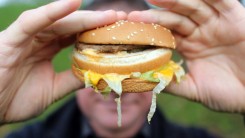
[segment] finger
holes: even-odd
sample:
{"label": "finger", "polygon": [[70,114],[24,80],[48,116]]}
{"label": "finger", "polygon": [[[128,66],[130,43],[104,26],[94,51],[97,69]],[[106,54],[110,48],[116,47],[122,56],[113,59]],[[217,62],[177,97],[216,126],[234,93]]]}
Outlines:
{"label": "finger", "polygon": [[117,21],[117,20],[121,20],[126,18],[126,15],[122,12],[118,12],[111,10],[107,10],[109,11],[79,11],[75,12],[68,16],[56,22],[42,33],[46,35],[46,37],[42,36],[43,39],[53,39],[53,37],[56,37],[62,35],[66,35],[73,34],[86,30],[94,28],[105,25],[110,24]]}
{"label": "finger", "polygon": [[161,10],[149,10],[145,11],[141,11],[143,12],[137,11],[131,12],[128,16],[128,20],[142,22],[150,23],[154,23],[162,25],[182,35],[189,35],[195,30],[196,26],[196,24],[187,18],[187,17],[167,11]]}
{"label": "finger", "polygon": [[[60,0],[62,1],[57,1],[52,3],[33,10],[26,11],[20,15],[20,16],[5,32],[6,38],[9,38],[5,41],[9,43],[7,44],[15,45],[23,42],[31,37],[41,30],[45,28],[53,23],[57,20],[75,11],[80,6],[81,2],[81,0]],[[19,36],[17,37],[12,37],[14,36]]]}
{"label": "finger", "polygon": [[166,92],[182,97],[186,98],[191,100],[198,101],[198,98],[197,89],[195,85],[195,83],[191,76],[187,74],[183,80],[179,83],[171,82],[166,88]]}
{"label": "finger", "polygon": [[221,13],[232,10],[240,10],[238,9],[243,8],[241,4],[240,4],[238,0],[204,0],[204,1],[213,7],[218,11]]}
{"label": "finger", "polygon": [[245,8],[242,5],[238,0],[204,0],[205,2],[211,6],[216,10],[217,10],[219,14],[224,16],[229,17],[226,19],[231,19],[232,22],[235,22],[241,20],[241,17],[244,18],[244,14],[240,14],[240,13],[244,13],[245,12]]}
{"label": "finger", "polygon": [[45,57],[45,59],[49,59],[49,60],[51,59],[62,49],[72,45],[76,40],[76,35],[68,35],[70,36],[65,36],[59,39],[57,39],[54,41],[52,41],[52,48],[48,47],[39,46],[41,45],[39,44],[43,42],[37,41],[33,41],[32,45],[33,45],[34,49],[33,47],[32,54],[38,57],[43,57],[41,58]]}
{"label": "finger", "polygon": [[126,20],[127,16],[127,15],[128,14],[123,11],[117,11],[117,14],[118,20]]}
{"label": "finger", "polygon": [[160,7],[163,7],[168,9],[169,10],[179,14],[184,15],[188,17],[198,24],[201,24],[205,22],[213,16],[217,14],[216,13],[211,7],[201,0],[163,0],[149,0],[149,2]]}
{"label": "finger", "polygon": [[71,70],[67,70],[69,71],[65,71],[60,73],[55,76],[53,92],[53,101],[54,101],[61,98],[62,97],[66,95],[74,90],[75,90],[84,86],[84,83],[83,83],[76,78],[73,74]]}

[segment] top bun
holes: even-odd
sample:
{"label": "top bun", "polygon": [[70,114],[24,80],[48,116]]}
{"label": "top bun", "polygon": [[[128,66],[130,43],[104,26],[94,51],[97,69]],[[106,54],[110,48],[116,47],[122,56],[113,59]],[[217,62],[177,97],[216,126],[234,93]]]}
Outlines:
{"label": "top bun", "polygon": [[166,28],[156,24],[148,24],[141,22],[135,22],[125,21],[121,20],[110,25],[91,30],[84,32],[78,36],[78,41],[83,43],[94,44],[122,44],[143,45],[151,45],[155,46],[171,48],[175,48],[175,40],[170,30]]}

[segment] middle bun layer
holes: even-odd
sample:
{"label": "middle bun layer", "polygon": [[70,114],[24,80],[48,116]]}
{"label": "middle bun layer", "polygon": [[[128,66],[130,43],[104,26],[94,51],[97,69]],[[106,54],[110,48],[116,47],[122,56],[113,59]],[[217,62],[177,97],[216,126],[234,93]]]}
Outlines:
{"label": "middle bun layer", "polygon": [[116,54],[104,53],[100,53],[93,49],[89,49],[81,51],[80,52],[77,48],[74,52],[74,56],[73,56],[75,64],[80,68],[84,70],[90,70],[101,74],[112,73],[125,74],[129,74],[133,72],[141,72],[141,73],[149,71],[160,67],[170,60],[172,54],[171,50],[167,49],[161,49],[163,48],[159,49],[148,49],[140,52],[130,53],[124,52],[120,52]]}

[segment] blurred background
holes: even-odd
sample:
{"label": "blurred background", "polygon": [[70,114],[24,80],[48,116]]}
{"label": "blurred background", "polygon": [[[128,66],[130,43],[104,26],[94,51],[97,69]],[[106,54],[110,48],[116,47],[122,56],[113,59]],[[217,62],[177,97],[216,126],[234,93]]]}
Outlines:
{"label": "blurred background", "polygon": [[[168,119],[184,126],[197,126],[205,128],[212,132],[221,136],[225,138],[245,138],[245,135],[243,119],[241,115],[216,112],[212,111],[201,105],[184,99],[166,94],[160,94],[157,101],[161,109],[166,115]],[[38,1],[30,0],[0,0],[0,32],[12,23],[20,14],[23,10],[31,9],[50,2],[52,0],[42,0]],[[24,125],[40,120],[45,119],[45,117],[54,111],[72,97],[74,96],[74,92],[61,100],[57,102],[52,105],[42,114],[38,117],[34,119],[24,122],[12,124],[5,125],[0,127],[0,138],[3,138],[7,134],[12,131],[20,129]],[[58,54],[53,61],[53,64],[56,71],[59,72],[70,68],[71,62],[71,56],[72,47],[70,47],[65,49]]]}

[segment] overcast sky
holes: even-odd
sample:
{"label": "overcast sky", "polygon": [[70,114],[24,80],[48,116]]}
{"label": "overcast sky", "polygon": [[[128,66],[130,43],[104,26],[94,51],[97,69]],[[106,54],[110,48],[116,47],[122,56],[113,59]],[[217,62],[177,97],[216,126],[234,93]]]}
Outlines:
{"label": "overcast sky", "polygon": [[7,0],[0,0],[0,6],[6,5],[5,4]]}

